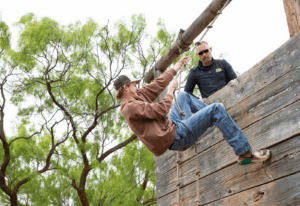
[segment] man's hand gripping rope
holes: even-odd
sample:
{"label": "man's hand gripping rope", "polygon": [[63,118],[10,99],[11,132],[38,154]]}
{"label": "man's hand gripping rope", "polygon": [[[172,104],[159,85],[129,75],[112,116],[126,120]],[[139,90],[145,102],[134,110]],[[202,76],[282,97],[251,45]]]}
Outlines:
{"label": "man's hand gripping rope", "polygon": [[[183,118],[185,121],[185,113],[181,110],[179,106],[175,95],[175,91],[178,86],[178,80],[177,80],[180,75],[180,79],[179,86],[180,87],[181,81],[181,72],[183,71],[183,67],[186,67],[191,58],[188,56],[189,57],[184,57],[178,61],[175,65],[173,69],[177,72],[177,74],[175,78],[169,85],[167,94],[173,95],[173,97],[179,111],[179,113]],[[180,92],[180,88],[179,87],[179,89]]]}

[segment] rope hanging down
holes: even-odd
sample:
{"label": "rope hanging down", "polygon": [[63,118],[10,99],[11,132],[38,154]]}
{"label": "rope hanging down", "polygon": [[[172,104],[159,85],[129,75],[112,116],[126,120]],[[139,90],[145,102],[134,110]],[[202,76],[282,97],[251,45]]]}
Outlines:
{"label": "rope hanging down", "polygon": [[[198,155],[196,141],[194,145],[195,150],[196,164],[196,171],[195,176],[196,174],[196,179],[197,197],[195,201],[197,205],[197,206],[201,206],[200,201],[200,185],[199,187],[200,172],[198,160]],[[202,36],[199,41],[195,43],[195,46],[188,56],[189,57],[200,43],[209,30],[209,29],[213,28],[213,25],[218,17],[226,7],[232,0],[227,0],[223,7],[217,12],[217,15],[211,23],[212,24],[208,25],[205,32]],[[185,44],[182,39],[182,35],[185,31],[181,29],[179,33],[178,37],[176,41],[176,44],[179,49],[180,54],[183,54],[184,52],[189,50],[189,45]],[[179,163],[180,165],[179,151],[177,151],[177,162],[176,160],[177,166],[177,186],[176,184],[178,191],[178,206],[180,205],[180,188],[181,184],[179,181]],[[174,100],[179,111],[179,113],[184,120],[186,120],[184,111],[181,110],[176,98],[175,91],[174,89],[173,96]],[[180,92],[181,80],[181,74],[183,70],[184,69],[182,68],[187,66],[187,62],[183,62],[183,66],[179,69],[179,71],[175,78],[177,79],[180,75],[179,86],[179,90],[178,94]]]}

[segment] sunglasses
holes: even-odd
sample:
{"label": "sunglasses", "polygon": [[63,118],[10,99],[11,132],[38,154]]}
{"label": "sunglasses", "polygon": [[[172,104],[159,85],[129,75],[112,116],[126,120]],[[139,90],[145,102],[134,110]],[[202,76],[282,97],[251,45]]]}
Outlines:
{"label": "sunglasses", "polygon": [[206,50],[199,52],[198,55],[203,55],[201,54],[205,53],[209,52],[209,49],[206,49]]}

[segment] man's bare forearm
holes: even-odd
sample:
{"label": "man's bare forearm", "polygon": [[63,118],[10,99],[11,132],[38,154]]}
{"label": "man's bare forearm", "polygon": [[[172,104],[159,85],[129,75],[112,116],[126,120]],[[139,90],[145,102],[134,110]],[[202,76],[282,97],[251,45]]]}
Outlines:
{"label": "man's bare forearm", "polygon": [[188,63],[189,62],[191,58],[189,57],[184,57],[178,61],[174,66],[173,68],[177,73],[181,67],[182,67],[184,62]]}

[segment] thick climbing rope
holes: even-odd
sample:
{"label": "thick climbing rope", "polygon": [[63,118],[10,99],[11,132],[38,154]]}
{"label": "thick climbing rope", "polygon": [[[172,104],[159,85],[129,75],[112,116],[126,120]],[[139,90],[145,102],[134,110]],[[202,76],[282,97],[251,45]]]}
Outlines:
{"label": "thick climbing rope", "polygon": [[[201,206],[200,201],[200,190],[199,181],[201,173],[200,172],[198,158],[197,146],[196,141],[194,145],[195,150],[196,164],[196,174],[195,172],[196,178],[196,183],[197,193],[196,195],[197,197],[195,201],[197,206]],[[198,45],[200,45],[202,40],[209,30],[209,29],[213,28],[213,25],[219,16],[226,7],[232,0],[227,0],[223,7],[218,11],[216,16],[212,22],[207,27],[205,32],[202,36],[199,41],[195,43],[195,47],[193,49],[189,54],[188,57],[191,55]],[[179,49],[179,52],[182,54],[187,50],[190,48],[186,45],[184,43],[182,40],[182,35],[184,31],[182,30],[181,29],[177,40],[176,43]],[[181,163],[179,155],[179,149],[177,152],[177,162],[176,160],[177,166],[177,181],[178,199],[178,206],[180,205],[180,188],[181,184],[179,181],[179,164]],[[184,111],[182,111],[177,101],[174,89],[173,96],[174,100],[177,107],[179,111],[179,113],[184,120],[186,120]],[[182,68],[187,66],[187,62],[183,62],[183,64],[175,78],[177,79],[179,75],[180,76],[179,83],[179,90],[178,94],[180,93],[181,83],[181,74],[183,70],[184,69]],[[180,41],[180,43],[184,45],[184,48],[179,47],[179,43],[178,41]]]}

